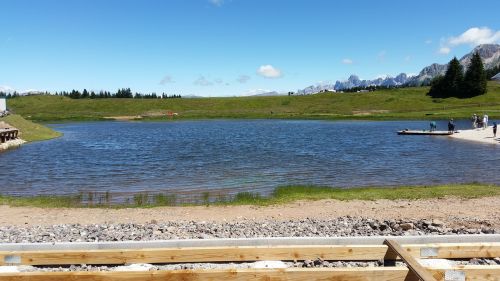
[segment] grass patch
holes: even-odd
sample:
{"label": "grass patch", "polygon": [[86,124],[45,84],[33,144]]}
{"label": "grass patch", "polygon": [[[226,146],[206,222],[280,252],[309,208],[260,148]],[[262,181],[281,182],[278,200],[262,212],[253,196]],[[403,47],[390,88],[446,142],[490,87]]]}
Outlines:
{"label": "grass patch", "polygon": [[15,206],[19,207],[23,206],[30,207],[55,208],[69,208],[86,207],[82,204],[82,200],[80,196],[42,196],[24,197],[20,197],[8,196],[0,195],[0,204],[3,205]]}
{"label": "grass patch", "polygon": [[458,185],[422,186],[392,187],[379,187],[342,189],[338,188],[310,186],[292,186],[278,187],[268,199],[271,204],[292,202],[298,200],[319,200],[324,199],[347,200],[373,200],[386,199],[390,200],[405,199],[411,200],[435,198],[442,198],[449,196],[464,198],[468,199],[500,195],[500,186],[494,185],[470,184],[462,184]]}
{"label": "grass patch", "polygon": [[101,120],[105,117],[118,116],[144,116],[148,120],[170,120],[165,115],[167,111],[172,111],[180,114],[174,119],[213,119],[217,118],[264,119],[315,119],[336,120],[340,119],[367,120],[435,119],[460,118],[468,118],[474,113],[480,114],[487,113],[491,119],[500,118],[500,83],[488,82],[488,94],[466,99],[449,98],[445,99],[433,99],[426,95],[429,87],[419,87],[381,90],[367,93],[325,93],[303,96],[238,97],[179,99],[74,99],[58,96],[28,96],[10,99],[9,106],[14,112],[30,120],[45,121],[78,121]]}
{"label": "grass patch", "polygon": [[25,119],[19,115],[13,115],[15,114],[0,118],[0,121],[3,121],[16,128],[20,130],[19,137],[28,142],[46,140],[56,138],[62,135],[60,132],[55,131],[50,128],[40,124],[35,123],[31,121]]}
{"label": "grass patch", "polygon": [[201,194],[202,201],[190,202],[182,201],[173,194],[150,194],[146,193],[136,194],[129,200],[123,203],[112,203],[111,194],[107,192],[102,194],[87,193],[74,196],[46,196],[24,197],[0,196],[0,205],[41,207],[46,208],[80,208],[84,207],[101,208],[146,208],[164,206],[182,206],[211,205],[217,206],[236,205],[258,205],[262,206],[283,204],[303,200],[322,200],[326,199],[345,200],[373,200],[386,199],[391,200],[404,199],[411,200],[450,197],[456,197],[465,199],[500,196],[500,186],[496,185],[474,184],[455,184],[451,185],[392,187],[379,187],[342,189],[338,188],[314,186],[285,186],[276,188],[270,196],[264,197],[257,193],[247,192],[242,192],[230,197],[212,196],[207,192]]}

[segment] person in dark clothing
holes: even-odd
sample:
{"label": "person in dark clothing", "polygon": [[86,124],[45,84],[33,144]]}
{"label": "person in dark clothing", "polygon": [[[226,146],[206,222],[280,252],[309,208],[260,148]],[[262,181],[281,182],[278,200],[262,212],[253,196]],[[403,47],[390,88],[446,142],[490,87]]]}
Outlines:
{"label": "person in dark clothing", "polygon": [[448,130],[451,134],[452,133],[455,131],[455,125],[453,121],[453,118],[449,120],[448,125]]}
{"label": "person in dark clothing", "polygon": [[497,127],[497,123],[495,122],[493,122],[493,131],[494,137],[496,137]]}

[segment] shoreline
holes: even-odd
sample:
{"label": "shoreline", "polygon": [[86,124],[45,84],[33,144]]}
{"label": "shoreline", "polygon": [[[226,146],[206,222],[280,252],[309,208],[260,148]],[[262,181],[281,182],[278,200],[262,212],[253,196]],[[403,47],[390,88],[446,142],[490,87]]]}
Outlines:
{"label": "shoreline", "polygon": [[327,221],[342,218],[366,218],[378,220],[440,220],[450,227],[465,227],[470,228],[479,224],[500,229],[500,196],[468,199],[453,197],[412,200],[390,200],[384,199],[368,201],[362,200],[343,201],[330,199],[311,201],[302,200],[281,205],[261,206],[246,205],[234,206],[201,206],[179,207],[160,207],[144,209],[133,208],[121,209],[107,209],[57,208],[15,207],[0,205],[0,211],[3,215],[0,219],[0,227],[19,226],[45,226],[66,224],[85,225],[94,225],[110,223],[117,224],[179,223],[187,222],[212,223],[264,222],[269,221],[284,222],[310,220]]}
{"label": "shoreline", "polygon": [[1,143],[0,146],[0,152],[5,151],[9,149],[20,147],[23,144],[27,142],[22,139],[18,138],[17,139],[6,141],[5,143]]}
{"label": "shoreline", "polygon": [[134,195],[133,200],[124,202],[114,202],[112,193],[83,193],[72,195],[37,195],[20,197],[0,194],[0,206],[4,205],[14,207],[60,208],[83,209],[129,209],[133,208],[144,209],[162,207],[186,207],[207,206],[218,207],[247,205],[252,206],[278,206],[301,201],[307,201],[332,200],[345,201],[406,200],[433,199],[451,197],[470,199],[500,196],[500,186],[492,184],[469,183],[471,184],[459,184],[424,186],[392,186],[340,188],[324,186],[299,185],[295,186],[278,186],[267,196],[263,196],[259,193],[247,192],[241,192],[228,197],[210,197],[210,193],[202,193],[198,199],[189,203],[177,197],[175,193],[138,193]]}
{"label": "shoreline", "polygon": [[485,129],[480,128],[476,129],[458,130],[458,132],[451,135],[448,137],[456,139],[473,142],[478,142],[488,144],[500,144],[500,134],[497,130],[497,136],[495,139],[493,136],[493,131],[492,126],[489,126]]}

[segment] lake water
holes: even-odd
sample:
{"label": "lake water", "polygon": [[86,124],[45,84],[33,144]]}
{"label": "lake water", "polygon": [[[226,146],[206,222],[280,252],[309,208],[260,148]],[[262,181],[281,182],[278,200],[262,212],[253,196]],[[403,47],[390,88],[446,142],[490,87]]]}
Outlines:
{"label": "lake water", "polygon": [[[285,121],[281,120],[216,120],[210,121],[149,122],[111,122],[75,123],[52,125],[53,128],[64,133],[64,137],[54,140],[27,144],[18,149],[0,153],[0,193],[14,195],[55,194],[75,194],[79,192],[107,192],[118,194],[127,194],[139,192],[189,192],[198,193],[208,191],[227,193],[250,191],[266,194],[279,185],[308,184],[344,187],[439,184],[448,183],[479,182],[500,184],[500,175],[498,168],[500,157],[500,147],[450,139],[446,137],[412,136],[397,136],[396,131],[404,128],[427,129],[429,121],[381,122]],[[469,122],[458,122],[458,128],[469,128]],[[438,122],[438,129],[445,129],[446,122]]]}

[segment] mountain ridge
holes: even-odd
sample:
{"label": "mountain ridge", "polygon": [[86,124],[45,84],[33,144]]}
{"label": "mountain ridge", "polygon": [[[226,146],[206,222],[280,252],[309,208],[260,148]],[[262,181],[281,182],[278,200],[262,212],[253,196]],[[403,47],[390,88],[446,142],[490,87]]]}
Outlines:
{"label": "mountain ridge", "polygon": [[[432,63],[432,64],[425,67],[416,75],[410,76],[405,73],[401,73],[394,77],[390,76],[383,78],[380,77],[372,80],[362,80],[356,75],[352,74],[347,80],[343,81],[338,80],[333,84],[331,83],[312,85],[302,89],[297,90],[297,94],[312,94],[327,90],[328,91],[340,91],[352,88],[358,87],[379,86],[394,87],[406,85],[411,86],[416,86],[429,85],[433,78],[439,75],[443,75],[447,69],[447,64]],[[500,44],[482,44],[475,47],[472,51],[461,57],[459,61],[462,66],[466,69],[470,63],[470,60],[475,52],[478,52],[482,58],[485,69],[490,69],[500,64]],[[498,74],[494,76],[500,79]],[[488,77],[489,79],[493,77]]]}

